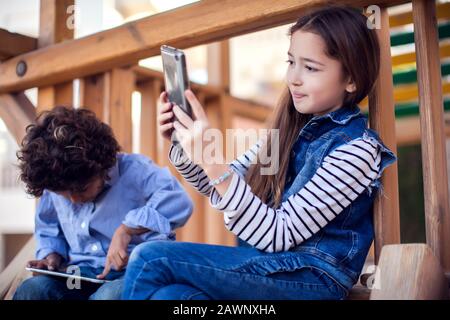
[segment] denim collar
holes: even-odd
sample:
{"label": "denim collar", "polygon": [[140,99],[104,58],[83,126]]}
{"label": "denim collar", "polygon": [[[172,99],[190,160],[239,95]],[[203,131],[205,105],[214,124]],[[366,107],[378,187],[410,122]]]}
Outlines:
{"label": "denim collar", "polygon": [[302,129],[299,134],[298,137],[302,136],[309,140],[314,139],[314,137],[330,129],[330,126],[318,127],[318,124],[325,125],[325,123],[329,121],[335,125],[345,125],[354,118],[362,115],[360,108],[356,105],[345,106],[340,108],[336,110],[323,115],[310,117],[310,119]]}
{"label": "denim collar", "polygon": [[340,125],[344,125],[348,123],[351,119],[357,116],[361,113],[360,108],[356,105],[350,105],[352,106],[348,106],[342,107],[336,110],[320,116],[315,116],[311,118],[310,122],[318,122],[323,120],[321,119],[329,119],[334,122]]}

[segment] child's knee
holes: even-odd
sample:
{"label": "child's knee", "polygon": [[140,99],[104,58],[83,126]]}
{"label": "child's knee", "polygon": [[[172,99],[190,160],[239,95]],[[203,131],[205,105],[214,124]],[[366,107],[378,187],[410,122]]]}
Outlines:
{"label": "child's knee", "polygon": [[145,242],[140,244],[134,248],[129,258],[128,264],[139,263],[139,261],[144,262],[150,261],[156,259],[166,257],[166,251],[167,253],[166,247],[170,245],[173,241],[151,241]]}
{"label": "child's knee", "polygon": [[45,276],[34,276],[23,281],[21,285],[17,289],[14,295],[13,300],[39,300],[56,299],[58,294],[56,289],[55,291],[55,280],[49,277]]}

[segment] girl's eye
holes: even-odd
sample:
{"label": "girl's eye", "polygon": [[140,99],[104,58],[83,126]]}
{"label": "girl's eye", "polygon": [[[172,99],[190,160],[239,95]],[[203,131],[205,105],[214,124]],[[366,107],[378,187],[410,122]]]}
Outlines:
{"label": "girl's eye", "polygon": [[305,65],[305,68],[308,70],[313,72],[318,71],[318,69]]}
{"label": "girl's eye", "polygon": [[286,64],[287,63],[290,65],[292,65],[294,62],[291,60],[286,60]]}

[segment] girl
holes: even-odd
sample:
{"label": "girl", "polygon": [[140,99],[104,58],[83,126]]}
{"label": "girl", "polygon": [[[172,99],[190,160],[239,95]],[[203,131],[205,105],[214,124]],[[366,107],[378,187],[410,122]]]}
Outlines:
{"label": "girl", "polygon": [[185,92],[194,112],[196,123],[176,106],[172,107],[165,92],[160,97],[163,104],[159,115],[160,131],[168,139],[173,129],[181,144],[171,146],[169,157],[179,172],[200,192],[209,197],[212,206],[224,212],[225,226],[250,246],[244,247],[229,247],[190,243],[156,242],[142,244],[133,251],[127,270],[123,298],[128,299],[343,299],[357,281],[373,238],[372,205],[378,191],[383,170],[396,159],[393,153],[385,147],[375,132],[367,127],[367,117],[362,114],[357,104],[370,93],[378,76],[379,64],[379,47],[375,33],[366,27],[366,18],[358,11],[349,7],[329,6],[313,10],[303,16],[290,29],[291,40],[288,55],[287,88],[275,116],[272,128],[280,131],[278,145],[291,152],[282,152],[279,161],[279,171],[269,176],[261,174],[262,164],[252,162],[258,154],[272,154],[272,136],[257,144],[228,166],[224,164],[192,163],[191,144],[200,145],[205,131],[210,127],[202,107],[191,91]]}

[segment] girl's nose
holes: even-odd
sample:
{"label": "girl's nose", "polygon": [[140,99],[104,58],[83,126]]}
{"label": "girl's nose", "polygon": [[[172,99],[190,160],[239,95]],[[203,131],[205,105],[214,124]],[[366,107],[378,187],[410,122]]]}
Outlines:
{"label": "girl's nose", "polygon": [[288,75],[288,82],[290,85],[297,86],[301,86],[303,83],[302,76],[300,72],[292,72],[292,73]]}

